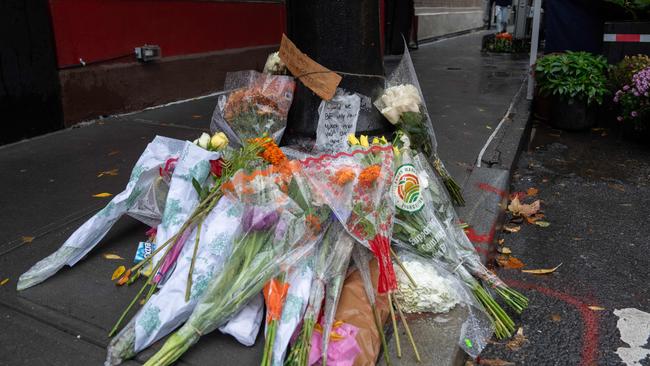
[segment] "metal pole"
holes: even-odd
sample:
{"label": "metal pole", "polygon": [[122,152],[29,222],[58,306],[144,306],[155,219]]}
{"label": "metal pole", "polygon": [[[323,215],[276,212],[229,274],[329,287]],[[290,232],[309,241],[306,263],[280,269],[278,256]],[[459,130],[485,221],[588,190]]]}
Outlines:
{"label": "metal pole", "polygon": [[534,4],[533,25],[531,43],[528,80],[527,99],[532,101],[534,92],[534,83],[533,68],[537,61],[538,48],[539,42],[540,19],[541,17],[541,6],[542,0],[534,0]]}
{"label": "metal pole", "polygon": [[[380,12],[378,0],[286,0],[288,36],[300,49],[317,62],[332,70],[345,72],[339,87],[349,92],[356,92],[374,99],[380,94],[384,86],[384,71],[380,32]],[[298,81],[294,99],[289,114],[285,139],[296,137],[315,137],[318,117],[317,110],[322,100]],[[391,126],[374,107],[362,108],[357,125],[357,132],[368,134],[380,134],[390,131]]]}

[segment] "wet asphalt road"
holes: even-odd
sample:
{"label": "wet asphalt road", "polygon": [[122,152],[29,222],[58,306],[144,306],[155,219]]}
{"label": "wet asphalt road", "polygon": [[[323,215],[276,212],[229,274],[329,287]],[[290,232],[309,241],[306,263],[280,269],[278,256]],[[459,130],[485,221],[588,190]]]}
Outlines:
{"label": "wet asphalt road", "polygon": [[[537,124],[528,152],[523,152],[512,180],[511,192],[524,191],[532,187],[539,189],[537,198],[542,200],[542,209],[551,225],[545,228],[523,223],[519,233],[501,233],[505,246],[530,269],[551,268],[563,264],[554,274],[543,276],[527,274],[514,269],[498,269],[498,274],[511,285],[529,296],[531,305],[521,316],[515,318],[527,340],[518,349],[514,343],[495,342],[484,351],[478,363],[490,365],[490,360],[503,360],[515,365],[625,365],[616,353],[618,347],[629,347],[621,339],[622,334],[617,327],[618,317],[613,313],[616,309],[633,308],[650,313],[650,181],[650,144],[642,145],[623,139],[617,129],[593,130],[581,133],[562,132]],[[650,365],[650,356],[646,356],[638,365]],[[650,333],[647,326],[639,331],[647,337]],[[645,341],[644,349],[650,349],[650,342]]]}

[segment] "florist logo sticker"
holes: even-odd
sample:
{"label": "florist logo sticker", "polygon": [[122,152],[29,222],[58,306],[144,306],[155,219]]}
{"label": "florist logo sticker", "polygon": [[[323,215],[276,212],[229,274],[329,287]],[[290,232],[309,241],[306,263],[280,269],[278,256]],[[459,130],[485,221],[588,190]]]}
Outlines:
{"label": "florist logo sticker", "polygon": [[392,189],[393,197],[396,207],[407,212],[415,212],[421,209],[424,205],[424,201],[421,192],[420,182],[415,167],[410,164],[404,164],[397,169],[394,177]]}

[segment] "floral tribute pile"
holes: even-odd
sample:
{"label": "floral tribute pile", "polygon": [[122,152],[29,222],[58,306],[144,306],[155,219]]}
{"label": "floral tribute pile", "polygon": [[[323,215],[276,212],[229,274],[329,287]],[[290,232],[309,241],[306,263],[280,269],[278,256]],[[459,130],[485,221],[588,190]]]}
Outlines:
{"label": "floral tribute pile", "polygon": [[[20,277],[18,287],[21,291],[44,281],[66,265],[72,266],[89,254],[122,215],[130,215],[148,226],[145,239],[134,248],[136,263],[130,268],[118,267],[111,278],[117,286],[139,286],[136,297],[115,319],[105,365],[119,365],[167,336],[163,345],[145,365],[171,365],[208,333],[218,330],[250,347],[263,325],[265,334],[261,365],[360,365],[376,362],[381,350],[387,364],[402,354],[400,335],[405,334],[417,360],[421,358],[404,314],[411,312],[446,312],[462,306],[467,316],[457,343],[471,356],[476,358],[494,333],[500,339],[513,335],[514,323],[493,296],[497,295],[518,314],[526,308],[528,301],[485,268],[462,229],[453,204],[462,204],[462,193],[437,157],[435,135],[408,56],[389,79],[385,92],[373,103],[396,128],[391,142],[384,136],[347,135],[349,149],[329,154],[303,149],[300,158],[293,158],[298,148],[279,147],[296,83],[286,72],[277,54],[270,56],[265,73],[245,72],[231,78],[233,88],[219,100],[212,122],[212,134],[204,133],[193,142],[157,137],[149,144],[134,167],[127,188],[73,233],[57,251],[45,258]],[[391,327],[397,355],[390,354],[384,326]]]}

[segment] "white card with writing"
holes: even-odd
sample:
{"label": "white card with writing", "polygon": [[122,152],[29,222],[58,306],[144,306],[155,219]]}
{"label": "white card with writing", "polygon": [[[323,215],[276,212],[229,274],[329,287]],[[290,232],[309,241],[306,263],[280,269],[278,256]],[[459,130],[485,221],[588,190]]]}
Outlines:
{"label": "white card with writing", "polygon": [[338,93],[329,101],[323,100],[319,108],[319,117],[317,130],[316,143],[314,149],[320,152],[335,152],[348,150],[347,137],[350,133],[355,133],[357,122],[359,115],[361,101],[359,96],[355,94],[350,94]]}

